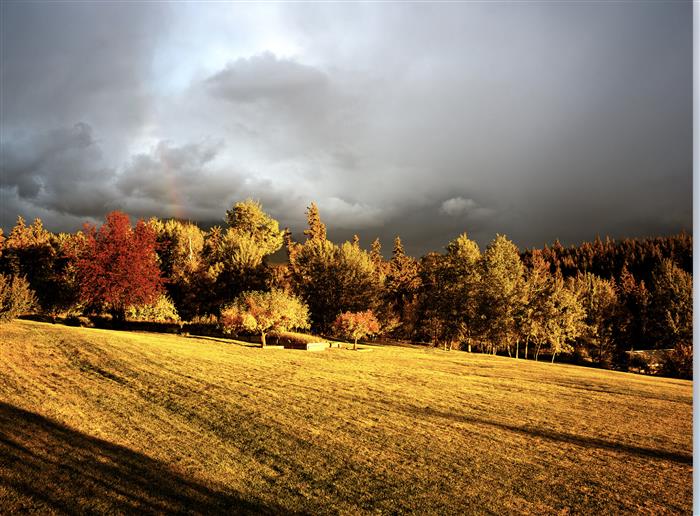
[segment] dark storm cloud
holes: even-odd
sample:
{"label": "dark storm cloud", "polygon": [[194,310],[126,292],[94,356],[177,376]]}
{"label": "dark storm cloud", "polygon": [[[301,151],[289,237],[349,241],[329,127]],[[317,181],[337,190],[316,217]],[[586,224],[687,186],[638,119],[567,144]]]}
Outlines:
{"label": "dark storm cloud", "polygon": [[269,52],[246,59],[242,58],[230,64],[223,70],[209,78],[205,81],[217,95],[234,102],[248,102],[260,100],[276,100],[287,104],[293,99],[299,97],[306,97],[318,102],[318,96],[324,93],[327,81],[325,75],[315,68],[286,59],[279,59],[273,54]]}
{"label": "dark storm cloud", "polygon": [[3,167],[3,179],[2,188],[11,190],[15,188],[20,199],[26,203],[45,210],[53,210],[60,213],[82,216],[89,216],[106,211],[115,198],[109,186],[115,171],[107,168],[99,168],[102,164],[102,153],[98,143],[94,139],[92,129],[88,124],[80,123],[71,128],[63,128],[39,133],[30,138],[7,142],[3,142],[0,148],[0,161]]}
{"label": "dark storm cloud", "polygon": [[[298,233],[303,227],[305,206],[316,201],[334,239],[360,232],[364,244],[379,235],[388,250],[390,238],[399,233],[413,254],[437,249],[465,230],[484,246],[498,231],[522,246],[540,245],[558,238],[567,244],[608,234],[616,237],[666,233],[691,228],[692,106],[692,5],[688,3],[573,3],[500,2],[445,4],[353,4],[235,5],[104,4],[3,5],[2,114],[2,225],[8,226],[8,207],[66,214],[56,221],[63,225],[75,214],[100,218],[108,207],[121,207],[137,215],[185,216],[201,220],[221,220],[230,203],[249,196],[261,200],[270,213]],[[209,69],[198,62],[219,54],[226,56]],[[273,51],[286,45],[299,50],[284,56]],[[199,54],[182,42],[198,41]]]}
{"label": "dark storm cloud", "polygon": [[2,41],[2,125],[21,129],[51,126],[62,126],[84,121],[104,131],[107,125],[121,130],[137,128],[149,107],[150,97],[148,73],[156,43],[158,22],[163,23],[168,13],[156,4],[130,4],[110,2],[91,3],[81,2],[11,2],[2,3],[1,37]]}
{"label": "dark storm cloud", "polygon": [[[390,200],[397,199],[399,215],[387,224],[410,240],[421,242],[410,249],[419,252],[435,240],[443,242],[460,232],[448,215],[451,199],[472,199],[491,214],[478,220],[464,218],[462,229],[491,238],[497,232],[505,232],[521,245],[540,245],[557,237],[568,243],[592,238],[598,233],[616,236],[653,234],[656,230],[677,231],[691,226],[691,112],[692,104],[690,4],[634,3],[526,3],[385,6],[379,18],[373,5],[355,11],[352,7],[294,10],[302,29],[333,49],[329,57],[351,61],[377,78],[364,101],[369,108],[363,133],[370,138],[349,144],[356,154],[382,164],[391,163],[394,169],[380,169],[386,187],[373,190]],[[333,34],[343,23],[346,31],[364,34],[359,46],[339,44]],[[341,181],[348,190],[363,182],[355,175]],[[368,166],[362,179],[378,174]],[[364,190],[365,200],[371,202],[373,191]],[[400,46],[393,35],[404,34]],[[648,224],[657,217],[665,224]]]}

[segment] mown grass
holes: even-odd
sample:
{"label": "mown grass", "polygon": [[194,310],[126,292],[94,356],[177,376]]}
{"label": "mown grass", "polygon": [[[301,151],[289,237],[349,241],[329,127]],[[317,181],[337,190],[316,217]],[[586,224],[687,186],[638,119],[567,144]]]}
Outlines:
{"label": "mown grass", "polygon": [[28,321],[17,321],[0,327],[0,505],[4,511],[71,512],[109,511],[226,513],[402,513],[445,514],[482,513],[689,513],[692,508],[692,382],[454,352],[377,346],[369,354],[334,348],[321,352],[265,350],[214,339],[75,328]]}

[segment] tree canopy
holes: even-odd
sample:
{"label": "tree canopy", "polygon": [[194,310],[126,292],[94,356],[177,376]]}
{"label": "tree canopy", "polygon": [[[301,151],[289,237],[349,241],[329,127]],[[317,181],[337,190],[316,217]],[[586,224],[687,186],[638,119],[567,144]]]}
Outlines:
{"label": "tree canopy", "polygon": [[265,291],[251,291],[242,293],[232,304],[222,308],[220,320],[223,327],[228,331],[233,332],[242,330],[260,334],[262,347],[266,347],[266,334],[272,331],[287,331],[293,329],[309,329],[308,309],[304,303],[296,297],[279,290]]}
{"label": "tree canopy", "polygon": [[89,306],[106,308],[111,311],[116,318],[123,320],[127,306],[148,304],[154,301],[162,291],[163,281],[156,254],[156,239],[154,230],[141,219],[132,227],[128,216],[122,212],[115,211],[108,214],[103,225],[98,229],[91,225],[86,225],[84,231],[85,239],[80,249],[76,263],[80,285],[80,297]]}

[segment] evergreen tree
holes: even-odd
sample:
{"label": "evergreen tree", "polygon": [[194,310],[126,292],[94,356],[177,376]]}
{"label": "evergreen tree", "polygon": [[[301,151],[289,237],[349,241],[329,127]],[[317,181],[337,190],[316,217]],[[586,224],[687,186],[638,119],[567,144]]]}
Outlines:
{"label": "evergreen tree", "polygon": [[638,282],[625,266],[617,283],[618,298],[620,302],[620,315],[616,331],[617,364],[625,364],[627,358],[625,352],[635,349],[644,349],[653,345],[649,340],[647,328],[648,324],[648,312],[650,300],[650,294],[643,280]]}
{"label": "evergreen tree", "polygon": [[382,255],[381,250],[381,243],[378,237],[371,243],[370,257],[377,271],[385,275],[385,271],[386,263]]}
{"label": "evergreen tree", "polygon": [[415,312],[419,290],[421,284],[418,264],[415,259],[405,254],[400,237],[396,235],[392,256],[387,268],[386,283],[386,299],[389,305],[401,322],[397,331],[403,336],[411,336],[416,316]]}
{"label": "evergreen tree", "polygon": [[306,211],[308,224],[309,228],[303,232],[309,240],[325,241],[327,238],[326,227],[324,223],[322,223],[317,205],[313,201],[309,207],[308,206]]}

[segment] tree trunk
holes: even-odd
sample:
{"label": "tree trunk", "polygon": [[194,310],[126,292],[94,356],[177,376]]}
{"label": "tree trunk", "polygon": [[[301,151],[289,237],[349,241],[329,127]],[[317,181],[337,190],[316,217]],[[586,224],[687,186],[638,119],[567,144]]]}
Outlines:
{"label": "tree trunk", "polygon": [[262,332],[261,335],[261,342],[262,346],[260,347],[265,348],[266,346],[266,336],[264,332]]}
{"label": "tree trunk", "polygon": [[518,359],[519,359],[519,340],[517,340],[516,343],[516,349],[515,358]]}
{"label": "tree trunk", "polygon": [[126,320],[125,308],[112,308],[110,312],[112,316],[112,323],[115,328],[123,328]]}
{"label": "tree trunk", "polygon": [[359,339],[355,338],[354,341],[353,350],[356,350],[357,348],[357,340]]}
{"label": "tree trunk", "polygon": [[470,353],[472,352],[471,343],[471,339],[469,339],[467,340],[468,348],[468,352]]}
{"label": "tree trunk", "polygon": [[538,361],[538,357],[541,345],[538,343],[536,348],[535,357],[535,361]]}
{"label": "tree trunk", "polygon": [[552,355],[552,358],[551,363],[554,363],[555,355],[556,357],[556,353],[555,351]]}
{"label": "tree trunk", "polygon": [[527,337],[525,342],[524,359],[527,360],[528,352],[529,337]]}

